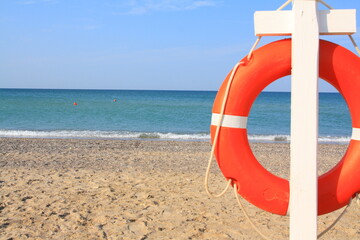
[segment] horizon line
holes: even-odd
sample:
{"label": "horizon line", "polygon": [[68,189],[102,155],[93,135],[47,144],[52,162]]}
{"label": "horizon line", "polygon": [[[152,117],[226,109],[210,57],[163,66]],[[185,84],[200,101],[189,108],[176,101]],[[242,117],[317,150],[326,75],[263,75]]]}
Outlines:
{"label": "horizon line", "polygon": [[[90,91],[94,90],[94,91],[98,90],[107,91],[179,91],[208,92],[216,92],[219,90],[190,89],[120,89],[100,88],[31,88],[23,87],[25,88],[19,87],[20,88],[14,87],[0,87],[0,89],[11,89],[16,90],[14,89],[23,90],[86,90]],[[264,90],[261,92],[268,92],[287,93],[291,93],[291,91],[284,91],[278,90],[274,91],[270,90]],[[319,91],[319,93],[340,93],[337,91]]]}

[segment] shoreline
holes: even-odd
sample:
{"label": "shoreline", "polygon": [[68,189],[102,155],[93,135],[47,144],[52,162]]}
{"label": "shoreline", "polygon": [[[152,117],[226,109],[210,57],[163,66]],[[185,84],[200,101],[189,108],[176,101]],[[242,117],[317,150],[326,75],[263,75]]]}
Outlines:
{"label": "shoreline", "polygon": [[[219,199],[209,199],[205,192],[203,185],[204,176],[211,147],[209,142],[187,141],[112,140],[0,138],[1,157],[0,162],[1,171],[0,180],[0,235],[7,239],[170,239],[259,239],[239,209],[231,190]],[[264,167],[281,176],[288,177],[289,144],[277,143],[251,143],[252,150]],[[263,211],[243,201],[251,217],[264,233],[275,239],[288,239],[289,218],[275,215]],[[323,237],[327,239],[359,239],[360,216],[360,208],[354,203],[338,224]],[[320,155],[319,170],[324,172],[338,162],[347,146],[343,145],[319,144]],[[225,185],[223,176],[214,162],[211,172],[210,187],[211,191],[217,191]],[[331,224],[340,212],[339,211],[319,217],[319,232]]]}
{"label": "shoreline", "polygon": [[[181,134],[177,133],[161,133],[157,132],[151,133],[146,132],[142,133],[132,132],[128,132],[96,131],[81,130],[75,131],[47,131],[13,130],[0,130],[0,138],[39,139],[60,139],[69,140],[73,139],[78,140],[103,140],[136,141],[164,141],[187,142],[210,142],[210,134],[200,133],[185,133]],[[251,143],[290,144],[290,135],[248,135],[249,142]],[[351,137],[349,136],[318,136],[318,144],[345,145],[349,144]],[[18,131],[23,132],[21,135]],[[92,136],[97,134],[97,136]]]}

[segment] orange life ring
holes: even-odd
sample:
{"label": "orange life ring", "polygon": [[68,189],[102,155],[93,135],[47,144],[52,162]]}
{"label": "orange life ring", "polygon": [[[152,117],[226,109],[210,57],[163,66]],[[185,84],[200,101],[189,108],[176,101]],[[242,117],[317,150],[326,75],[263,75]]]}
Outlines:
{"label": "orange life ring", "polygon": [[[268,44],[253,52],[253,56],[248,62],[245,57],[242,61],[246,63],[239,67],[236,72],[231,86],[214,154],[221,170],[226,179],[232,179],[240,188],[237,192],[251,203],[260,208],[269,212],[281,215],[286,215],[288,210],[289,196],[289,181],[279,177],[266,170],[256,159],[250,147],[247,134],[246,123],[252,104],[264,88],[272,82],[280,78],[291,74],[291,39],[285,39]],[[352,119],[353,135],[345,154],[339,163],[332,169],[318,178],[318,215],[329,213],[346,205],[354,195],[360,191],[360,80],[360,59],[352,52],[336,44],[320,39],[319,76],[334,86],[343,96],[348,106]],[[211,129],[211,137],[213,141],[226,86],[229,79],[230,73],[221,86],[214,102]]]}

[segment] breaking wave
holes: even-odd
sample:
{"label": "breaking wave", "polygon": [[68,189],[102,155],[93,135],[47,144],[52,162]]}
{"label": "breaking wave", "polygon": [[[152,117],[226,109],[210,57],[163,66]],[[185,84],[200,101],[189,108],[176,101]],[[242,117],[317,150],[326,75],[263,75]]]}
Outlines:
{"label": "breaking wave", "polygon": [[[209,133],[170,133],[148,132],[113,131],[78,130],[62,130],[44,131],[22,130],[0,130],[0,137],[25,138],[58,138],[81,139],[132,139],[155,140],[167,140],[190,141],[209,141],[210,137]],[[290,135],[249,135],[249,141],[254,142],[273,142],[290,143]],[[350,140],[350,136],[319,136],[319,143],[347,144]]]}

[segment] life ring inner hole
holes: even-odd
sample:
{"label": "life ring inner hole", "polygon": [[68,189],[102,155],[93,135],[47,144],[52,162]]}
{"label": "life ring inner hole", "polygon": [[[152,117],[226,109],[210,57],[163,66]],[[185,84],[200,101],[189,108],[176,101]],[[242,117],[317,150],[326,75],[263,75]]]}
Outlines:
{"label": "life ring inner hole", "polygon": [[[270,172],[275,175],[285,179],[290,179],[290,116],[290,84],[285,81],[291,82],[289,76],[280,79],[270,84],[257,98],[251,108],[248,121],[248,136],[252,151],[259,163]],[[345,153],[351,137],[351,123],[350,114],[346,102],[336,89],[326,86],[328,83],[322,79],[319,79],[319,86],[325,86],[325,89],[330,89],[336,92],[321,92],[319,96],[319,141],[318,174],[319,176],[329,171],[341,160]],[[286,85],[285,90],[289,92],[270,93],[265,91],[279,85],[279,81]],[[276,101],[273,100],[276,94]],[[332,103],[336,100],[336,105]],[[344,134],[344,127],[346,130]]]}

